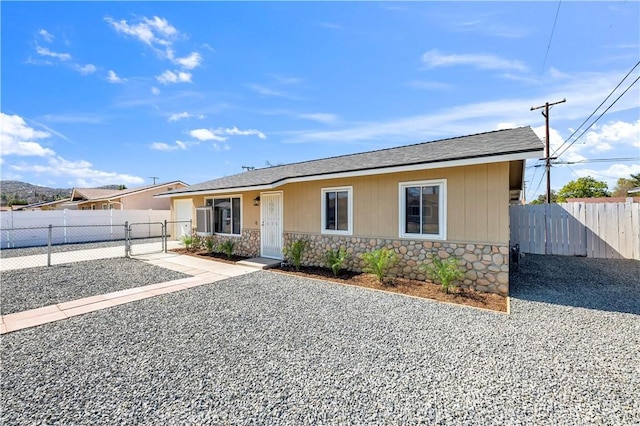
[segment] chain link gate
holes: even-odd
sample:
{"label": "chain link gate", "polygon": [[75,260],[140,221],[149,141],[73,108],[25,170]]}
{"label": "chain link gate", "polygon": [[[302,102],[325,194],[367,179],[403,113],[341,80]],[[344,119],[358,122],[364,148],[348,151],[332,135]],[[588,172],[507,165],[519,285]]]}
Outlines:
{"label": "chain link gate", "polygon": [[161,222],[139,222],[128,224],[125,241],[125,251],[127,256],[134,256],[147,254],[160,253],[166,250],[166,232],[165,223]]}

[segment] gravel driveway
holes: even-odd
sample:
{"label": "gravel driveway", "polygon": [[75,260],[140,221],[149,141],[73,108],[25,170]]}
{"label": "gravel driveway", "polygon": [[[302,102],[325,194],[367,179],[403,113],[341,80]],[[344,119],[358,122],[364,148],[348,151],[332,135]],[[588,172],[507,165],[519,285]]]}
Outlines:
{"label": "gravel driveway", "polygon": [[3,271],[1,276],[2,280],[2,296],[0,306],[0,313],[4,315],[82,298],[153,284],[190,277],[188,275],[149,264],[142,261],[129,258],[112,258],[33,268]]}
{"label": "gravel driveway", "polygon": [[20,424],[302,424],[639,424],[640,414],[640,317],[638,313],[638,263],[609,261],[606,268],[614,286],[634,283],[624,305],[606,304],[610,309],[585,309],[589,298],[607,298],[609,294],[594,282],[591,260],[564,258],[564,267],[582,296],[566,300],[552,293],[559,288],[555,269],[541,257],[525,257],[514,287],[511,316],[266,272],[260,272],[149,299],[2,336],[1,424]]}

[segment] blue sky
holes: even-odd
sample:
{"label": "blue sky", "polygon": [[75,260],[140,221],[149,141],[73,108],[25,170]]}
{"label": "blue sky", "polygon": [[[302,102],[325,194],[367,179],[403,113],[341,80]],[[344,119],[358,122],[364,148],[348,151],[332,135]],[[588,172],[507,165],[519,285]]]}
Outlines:
{"label": "blue sky", "polygon": [[[46,186],[62,187],[122,184],[133,187],[152,183],[152,175],[163,181],[180,180],[192,184],[241,172],[241,166],[261,167],[389,147],[530,124],[540,136],[544,136],[544,118],[530,107],[567,99],[551,109],[551,141],[554,152],[576,129],[575,137],[626,89],[630,88],[584,135],[559,157],[570,164],[552,167],[552,187],[556,189],[578,176],[590,175],[614,185],[617,178],[640,172],[640,99],[637,66],[608,100],[585,125],[579,128],[640,60],[640,4],[629,2],[436,2],[381,3],[303,2],[1,2],[1,83],[2,179],[15,179]],[[541,161],[527,163],[528,200],[543,192]],[[578,163],[585,160],[618,159],[634,159]]]}

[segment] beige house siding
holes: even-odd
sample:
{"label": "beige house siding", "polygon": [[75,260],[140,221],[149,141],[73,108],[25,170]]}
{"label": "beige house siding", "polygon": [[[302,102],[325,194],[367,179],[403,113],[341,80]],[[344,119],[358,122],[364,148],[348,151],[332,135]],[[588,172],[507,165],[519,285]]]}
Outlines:
{"label": "beige house siding", "polygon": [[504,244],[508,243],[509,169],[509,162],[421,171],[307,182],[286,185],[281,188],[284,194],[284,231],[290,233],[304,233],[319,234],[321,230],[321,188],[349,186],[353,187],[353,235],[358,237],[399,238],[399,183],[404,182],[438,179],[446,179],[447,183],[446,197],[447,203],[447,241],[494,243]]}

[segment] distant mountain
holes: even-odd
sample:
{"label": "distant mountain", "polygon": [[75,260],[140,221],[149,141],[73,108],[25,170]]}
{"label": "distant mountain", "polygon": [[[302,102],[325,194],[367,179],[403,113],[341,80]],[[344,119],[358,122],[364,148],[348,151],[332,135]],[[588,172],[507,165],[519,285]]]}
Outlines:
{"label": "distant mountain", "polygon": [[[0,187],[1,205],[5,206],[9,204],[29,204],[41,202],[52,201],[59,199],[69,198],[71,196],[72,188],[52,188],[34,185],[24,182],[8,180],[1,180]],[[118,189],[118,185],[107,185],[99,188],[110,189]]]}

